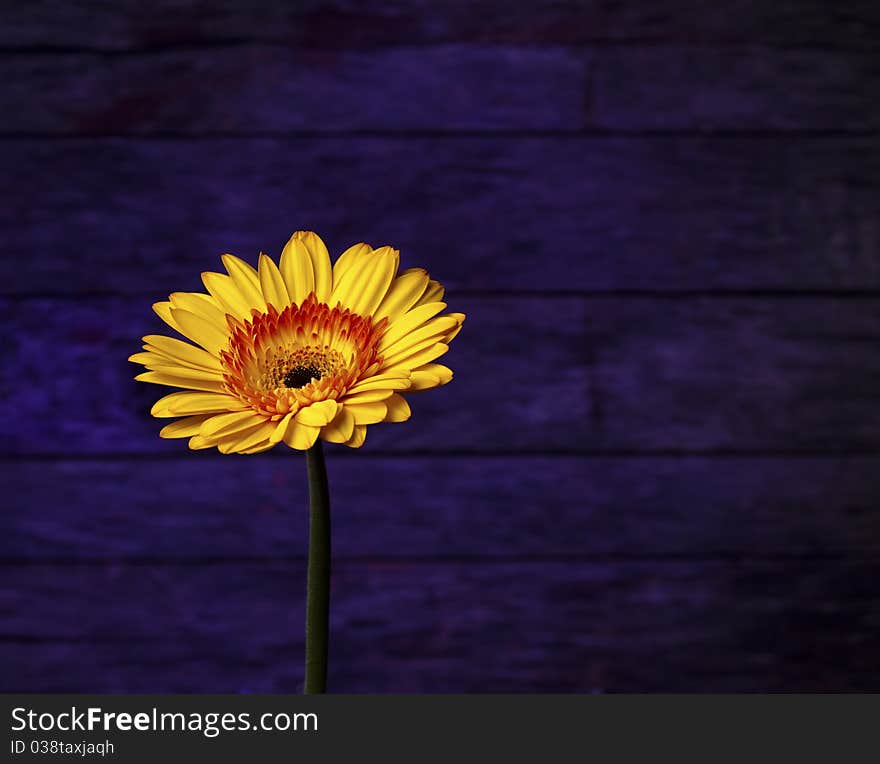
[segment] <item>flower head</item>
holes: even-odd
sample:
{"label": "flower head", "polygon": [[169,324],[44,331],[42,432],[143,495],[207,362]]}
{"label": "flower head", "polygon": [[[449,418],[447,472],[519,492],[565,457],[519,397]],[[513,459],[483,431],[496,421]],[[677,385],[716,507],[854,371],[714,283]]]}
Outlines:
{"label": "flower head", "polygon": [[399,252],[388,246],[376,249],[362,243],[345,250],[332,267],[326,246],[315,233],[299,231],[285,245],[278,264],[261,253],[257,269],[231,254],[221,256],[227,274],[208,272],[201,274],[207,293],[175,293],[153,306],[157,314],[187,341],[160,335],[144,336],[143,351],[128,358],[148,368],[135,379],[183,389],[159,399],[150,412],[158,418],[182,417],[161,429],[162,438],[189,438],[190,449],[217,447],[223,453],[258,453],[282,442],[299,451],[310,448],[318,438],[357,447],[363,444],[368,424],[408,420],[411,412],[404,394],[449,383],[453,371],[434,361],[445,353],[465,318],[462,313],[444,313],[443,287],[420,268],[398,272]]}

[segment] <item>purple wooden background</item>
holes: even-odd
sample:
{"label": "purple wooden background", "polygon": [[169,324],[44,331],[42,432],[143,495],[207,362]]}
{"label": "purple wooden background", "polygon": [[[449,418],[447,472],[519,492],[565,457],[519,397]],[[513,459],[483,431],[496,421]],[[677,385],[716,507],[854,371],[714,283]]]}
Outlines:
{"label": "purple wooden background", "polygon": [[451,307],[470,316],[450,355],[456,383],[416,400],[410,424],[371,429],[365,449],[328,451],[336,526],[331,687],[334,691],[620,691],[880,690],[880,5],[873,1],[735,0],[731,3],[467,0],[136,2],[42,0],[7,7],[0,31],[0,154],[4,171],[0,312],[4,333],[0,539],[0,691],[296,691],[300,685],[306,519],[304,464],[287,451],[245,459],[190,452],[161,439],[147,412],[158,391],[135,383],[126,356],[160,326],[148,306],[171,291],[198,288],[198,272],[218,267],[218,252],[277,252],[293,228],[318,229],[335,252],[359,239],[400,246],[405,266],[424,265],[448,284]]}

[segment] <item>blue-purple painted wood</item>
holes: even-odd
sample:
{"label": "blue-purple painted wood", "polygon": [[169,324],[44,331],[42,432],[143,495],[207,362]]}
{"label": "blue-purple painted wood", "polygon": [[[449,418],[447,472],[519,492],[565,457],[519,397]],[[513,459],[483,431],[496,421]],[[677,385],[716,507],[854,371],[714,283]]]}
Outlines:
{"label": "blue-purple painted wood", "polygon": [[[334,556],[347,560],[453,560],[570,559],[574,560],[778,558],[868,556],[880,553],[880,526],[876,521],[874,476],[880,471],[880,457],[740,457],[488,456],[375,456],[369,448],[354,454],[330,448],[327,459],[334,504]],[[224,560],[304,558],[307,550],[307,488],[302,457],[289,452],[280,458],[236,459],[221,456],[128,459],[100,458],[0,463],[8,492],[17,498],[6,515],[7,530],[0,538],[0,562],[49,561],[188,561],[195,565]]]}
{"label": "blue-purple painted wood", "polygon": [[[413,418],[405,424],[370,428],[369,446],[387,452],[615,452],[769,450],[804,453],[880,449],[880,418],[864,417],[864,404],[880,387],[880,355],[864,351],[880,345],[880,299],[844,299],[839,297],[638,299],[559,296],[459,296],[448,294],[450,308],[469,315],[461,335],[444,359],[457,371],[453,385],[412,398]],[[172,390],[132,380],[141,369],[125,359],[141,349],[141,336],[170,330],[152,313],[151,300],[140,298],[49,299],[0,300],[0,319],[13,330],[0,380],[10,405],[0,409],[0,429],[8,434],[2,455],[141,454],[187,455],[184,441],[166,442],[156,437],[161,424],[148,415],[153,402]],[[52,437],[47,437],[46,422],[54,422]],[[47,352],[46,338],[55,340]]]}
{"label": "blue-purple painted wood", "polygon": [[649,4],[633,0],[533,0],[527,4],[491,0],[390,0],[366,5],[356,0],[307,0],[293,4],[287,0],[220,0],[207,4],[193,0],[157,0],[146,7],[137,0],[82,0],[76,3],[59,3],[54,0],[36,0],[11,7],[0,33],[0,42],[6,49],[78,49],[117,51],[263,43],[327,50],[408,45],[428,46],[440,43],[505,43],[531,47],[550,44],[579,45],[601,42],[628,45],[641,42],[680,42],[712,46],[753,44],[784,46],[859,48],[875,46],[880,13],[874,0],[851,0],[843,6],[822,0],[778,0],[772,3],[733,0],[723,9],[690,0],[657,0]]}
{"label": "blue-purple painted wood", "polygon": [[425,266],[448,286],[449,307],[469,316],[447,359],[457,375],[450,387],[415,397],[411,422],[371,428],[364,449],[328,448],[335,532],[330,690],[352,692],[879,691],[880,685],[880,122],[876,1],[736,0],[724,6],[689,2],[388,0],[370,5],[342,0],[158,1],[40,0],[10,8],[0,29],[3,195],[0,211],[0,321],[4,328],[0,377],[0,691],[295,692],[301,687],[306,500],[304,459],[286,449],[247,459],[188,452],[184,442],[161,441],[148,409],[163,390],[134,382],[129,356],[145,334],[163,330],[149,305],[173,291],[199,289],[199,272],[219,268],[218,253],[276,253],[295,228],[316,228],[336,252],[358,240],[401,247],[404,266]]}
{"label": "blue-purple painted wood", "polygon": [[[504,562],[500,563],[381,561],[338,565],[332,588],[330,688],[340,692],[499,692],[875,690],[876,611],[880,605],[880,585],[874,562],[808,559],[763,561]],[[0,608],[4,629],[2,690],[184,692],[297,692],[301,684],[305,563],[301,562],[222,562],[211,564],[20,565],[0,571]]]}
{"label": "blue-purple painted wood", "polygon": [[823,290],[880,288],[880,140],[876,137],[759,134],[578,137],[470,135],[393,135],[278,139],[20,139],[0,141],[0,159],[13,194],[0,209],[7,257],[0,261],[0,293],[76,294],[104,292],[158,296],[185,289],[202,289],[198,273],[220,267],[218,255],[227,250],[254,261],[261,250],[277,255],[295,227],[319,229],[335,253],[359,241],[396,246],[406,266],[425,266],[452,288],[472,290]]}
{"label": "blue-purple painted wood", "polygon": [[880,69],[872,52],[765,49],[746,57],[737,49],[654,44],[622,47],[540,47],[448,45],[325,52],[280,45],[135,53],[110,57],[102,53],[8,55],[5,64],[9,81],[0,105],[6,115],[0,133],[39,135],[179,135],[327,133],[392,130],[396,131],[487,132],[704,129],[709,130],[863,130],[880,127],[880,107],[873,95],[880,87]]}

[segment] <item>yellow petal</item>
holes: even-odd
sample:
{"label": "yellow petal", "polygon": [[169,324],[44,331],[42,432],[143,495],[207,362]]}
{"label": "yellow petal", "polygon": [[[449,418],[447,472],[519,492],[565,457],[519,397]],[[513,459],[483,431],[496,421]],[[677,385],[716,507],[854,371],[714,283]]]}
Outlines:
{"label": "yellow petal", "polygon": [[438,281],[431,279],[424,293],[416,303],[416,307],[432,302],[440,301],[444,298],[445,290],[444,288]]}
{"label": "yellow petal", "polygon": [[410,385],[408,372],[404,371],[399,372],[395,372],[368,377],[362,380],[350,388],[346,393],[349,395],[376,389],[403,390],[408,389]]}
{"label": "yellow petal", "polygon": [[275,428],[269,437],[269,441],[274,445],[282,441],[287,430],[294,416],[294,412],[289,412],[276,424]]}
{"label": "yellow petal", "polygon": [[159,361],[151,361],[148,367],[150,371],[162,373],[184,379],[203,382],[222,383],[223,381],[221,372],[190,367],[178,364],[171,360],[152,354],[143,354],[144,355],[151,355]]}
{"label": "yellow petal", "polygon": [[384,402],[388,410],[384,421],[389,422],[403,422],[410,418],[411,414],[410,406],[404,397],[396,393]]}
{"label": "yellow petal", "polygon": [[180,364],[195,368],[202,368],[207,370],[222,371],[222,367],[218,358],[205,351],[181,340],[161,335],[147,335],[142,338],[153,350]]}
{"label": "yellow petal", "polygon": [[269,441],[264,442],[252,448],[240,451],[239,453],[244,454],[254,454],[263,452],[271,448],[276,444]]}
{"label": "yellow petal", "polygon": [[315,233],[311,231],[298,231],[293,235],[304,243],[310,257],[314,279],[314,292],[319,302],[328,302],[331,293],[333,282],[333,273],[328,249],[322,239]]}
{"label": "yellow petal", "polygon": [[414,347],[428,338],[433,337],[438,341],[443,340],[448,333],[460,325],[460,321],[457,317],[449,315],[443,315],[429,321],[417,328],[407,333],[394,342],[384,346],[380,345],[380,351],[384,356],[389,357],[396,355],[410,347]]}
{"label": "yellow petal", "polygon": [[248,304],[249,308],[256,308],[261,312],[265,312],[266,304],[260,286],[259,276],[253,267],[241,259],[231,254],[222,254],[221,259],[235,285]]}
{"label": "yellow petal", "polygon": [[300,305],[311,292],[315,290],[315,281],[312,261],[307,247],[302,238],[294,234],[283,248],[280,259],[280,270],[286,284],[288,293],[293,303]]}
{"label": "yellow petal", "polygon": [[344,408],[352,413],[356,425],[366,425],[381,422],[384,418],[387,412],[386,405],[382,402],[369,402],[354,404],[349,404],[346,402]]}
{"label": "yellow petal", "polygon": [[394,391],[386,387],[382,388],[364,391],[350,395],[346,395],[344,399],[344,404],[348,406],[360,404],[371,403],[377,401],[382,401],[393,395]]}
{"label": "yellow petal", "polygon": [[140,352],[129,356],[127,360],[134,363],[140,364],[149,368],[155,365],[162,365],[172,363],[169,359],[161,355],[150,352]]}
{"label": "yellow petal", "polygon": [[218,450],[223,454],[245,451],[265,443],[276,425],[264,421],[255,427],[250,429],[226,435],[222,439],[218,439]]}
{"label": "yellow petal", "polygon": [[[375,250],[366,249],[355,254],[351,259],[351,263],[342,268],[333,270],[333,292],[330,296],[330,305],[339,304],[355,313],[366,315],[365,306],[372,304],[378,305],[395,275],[393,271],[395,260],[394,250],[388,247]],[[377,300],[377,292],[383,290],[384,284],[384,290]]]}
{"label": "yellow petal", "polygon": [[302,424],[293,420],[285,433],[283,440],[290,447],[297,450],[307,450],[313,446],[320,432],[320,428]]}
{"label": "yellow petal", "polygon": [[442,384],[446,384],[452,380],[453,376],[453,371],[449,368],[441,364],[429,363],[421,366],[414,370],[414,372],[426,372],[439,377]]}
{"label": "yellow petal", "polygon": [[204,422],[200,431],[201,435],[215,440],[227,434],[251,428],[265,420],[248,407],[247,409],[242,411],[234,411],[211,417]]}
{"label": "yellow petal", "polygon": [[240,319],[251,319],[250,305],[236,285],[234,280],[228,275],[212,272],[203,272],[201,275],[202,281],[208,291],[226,312]]}
{"label": "yellow petal", "polygon": [[352,437],[353,429],[355,425],[353,414],[342,405],[339,409],[335,418],[321,430],[321,437],[329,442],[338,443],[343,443],[347,441]]}
{"label": "yellow petal", "polygon": [[190,450],[200,450],[210,448],[216,445],[212,442],[207,440],[199,435],[191,437],[188,443]]}
{"label": "yellow petal", "polygon": [[418,268],[405,270],[394,280],[388,292],[380,305],[374,313],[374,322],[386,317],[391,321],[411,309],[424,293],[430,279],[426,270]]}
{"label": "yellow petal", "polygon": [[335,305],[337,301],[357,314],[366,316],[371,315],[383,300],[395,275],[399,259],[399,252],[386,246],[360,257],[343,274],[339,282],[334,282],[334,288],[330,303]]}
{"label": "yellow petal", "polygon": [[332,421],[336,415],[338,406],[335,400],[330,399],[318,402],[304,408],[300,409],[295,418],[298,423],[315,427],[322,427]]}
{"label": "yellow petal", "polygon": [[212,392],[225,392],[225,386],[221,379],[212,379],[194,378],[163,371],[147,371],[136,376],[134,380],[179,388]]}
{"label": "yellow petal", "polygon": [[447,333],[442,339],[443,343],[449,344],[460,332],[463,327],[463,323],[459,323],[456,327]]}
{"label": "yellow petal", "polygon": [[[361,256],[372,252],[372,247],[365,243],[358,243],[345,250],[338,258],[332,269],[332,290],[335,290],[344,275],[348,270]],[[336,302],[330,302],[331,306]]]}
{"label": "yellow petal", "polygon": [[[387,355],[383,356],[383,365],[388,368],[394,368],[406,359],[442,341],[442,335],[433,334],[412,345],[399,346],[399,349]],[[407,363],[406,368],[413,368],[413,364]]]}
{"label": "yellow petal", "polygon": [[172,315],[171,311],[172,307],[170,301],[161,301],[153,304],[152,307],[155,313],[168,325],[180,334],[184,334],[180,327]]}
{"label": "yellow petal", "polygon": [[355,425],[351,438],[345,442],[345,445],[352,448],[359,448],[365,442],[366,432],[366,426],[360,425]]}
{"label": "yellow petal", "polygon": [[168,297],[173,309],[183,309],[196,314],[208,321],[222,327],[226,327],[225,312],[219,305],[214,298],[209,295],[193,292],[175,292]]}
{"label": "yellow petal", "polygon": [[217,355],[222,348],[227,346],[229,338],[227,332],[219,326],[197,315],[186,310],[171,308],[171,315],[177,323],[183,335],[200,345],[212,355]]}
{"label": "yellow petal", "polygon": [[439,377],[426,371],[412,371],[411,384],[409,392],[416,392],[434,388],[440,386],[441,382]]}
{"label": "yellow petal", "polygon": [[378,345],[380,352],[419,327],[448,306],[442,302],[433,302],[415,308],[399,317],[387,327]]}
{"label": "yellow petal", "polygon": [[237,398],[228,394],[184,391],[169,394],[158,400],[151,409],[152,416],[159,418],[165,418],[177,416],[238,411],[243,410],[246,406]]}
{"label": "yellow petal", "polygon": [[427,389],[446,384],[452,380],[453,376],[452,370],[447,367],[440,364],[434,364],[428,363],[412,371],[410,390],[415,391]]}
{"label": "yellow petal", "polygon": [[387,364],[387,368],[391,369],[398,368],[407,368],[411,369],[435,360],[445,354],[448,350],[449,346],[443,343],[437,343],[428,347],[418,350],[409,356],[402,356]]}
{"label": "yellow petal", "polygon": [[448,332],[442,340],[448,345],[454,337],[456,337],[461,330],[466,317],[466,315],[462,313],[450,313],[446,316],[457,318],[459,324]]}
{"label": "yellow petal", "polygon": [[170,439],[174,438],[191,437],[199,434],[201,424],[208,418],[212,416],[211,414],[202,414],[183,418],[175,421],[165,426],[161,429],[159,434],[161,438]]}
{"label": "yellow petal", "polygon": [[258,268],[258,274],[262,293],[267,304],[271,304],[280,312],[290,304],[290,300],[287,287],[280,271],[273,261],[266,254],[260,253]]}

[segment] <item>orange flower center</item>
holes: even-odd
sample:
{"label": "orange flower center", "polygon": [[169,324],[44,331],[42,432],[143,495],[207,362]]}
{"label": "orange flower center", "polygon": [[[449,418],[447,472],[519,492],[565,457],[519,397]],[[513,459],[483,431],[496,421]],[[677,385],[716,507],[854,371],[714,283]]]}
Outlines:
{"label": "orange flower center", "polygon": [[230,332],[228,347],[220,352],[226,389],[272,421],[276,421],[288,413],[322,400],[340,398],[354,384],[377,371],[382,361],[376,349],[387,322],[386,318],[374,325],[370,317],[361,316],[339,306],[332,308],[320,302],[311,294],[299,305],[290,305],[280,312],[270,304],[266,313],[254,312],[251,320],[243,321],[227,315]]}

